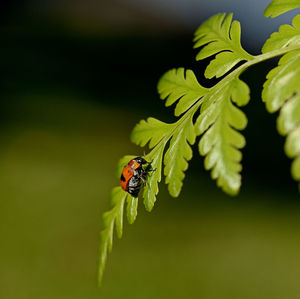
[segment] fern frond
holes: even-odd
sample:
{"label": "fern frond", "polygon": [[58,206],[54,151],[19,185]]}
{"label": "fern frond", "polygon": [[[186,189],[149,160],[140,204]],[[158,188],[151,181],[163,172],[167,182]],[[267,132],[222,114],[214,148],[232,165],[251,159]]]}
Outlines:
{"label": "fern frond", "polygon": [[136,197],[134,197],[128,194],[127,197],[127,219],[129,224],[133,224],[136,218],[137,214],[138,202],[138,198]]}
{"label": "fern frond", "polygon": [[158,91],[160,95],[161,99],[166,100],[164,105],[169,106],[178,101],[175,110],[175,117],[180,115],[187,110],[198,100],[205,94],[207,93],[207,89],[201,86],[198,82],[192,70],[184,70],[184,68],[180,68],[176,69],[173,69],[167,72],[163,75],[159,81],[158,86]]}
{"label": "fern frond", "polygon": [[152,162],[151,163],[152,167],[155,171],[148,175],[146,185],[143,192],[144,203],[146,210],[150,212],[152,209],[156,200],[156,197],[159,191],[158,184],[161,181],[162,163],[163,156],[164,150],[167,140],[164,141],[155,148],[155,151],[152,151],[148,156],[147,154],[147,159]]}
{"label": "fern frond", "polygon": [[300,45],[300,15],[298,15],[293,19],[292,23],[292,27],[291,25],[284,24],[286,25],[281,25],[278,32],[273,33],[263,46],[262,51],[262,53],[264,53],[275,50],[284,48],[289,46]]}
{"label": "fern frond", "polygon": [[296,94],[286,102],[281,109],[280,112],[277,123],[278,130],[283,136],[287,135],[285,146],[286,155],[290,158],[295,160],[292,163],[291,170],[292,176],[296,181],[300,182],[300,95],[299,90],[297,94]]}
{"label": "fern frond", "polygon": [[267,110],[271,113],[276,111],[281,108],[285,101],[291,98],[300,88],[300,52],[299,50],[293,51],[286,54],[280,59],[278,66],[271,70],[267,75],[267,81],[265,82],[262,94],[262,98],[266,105]]}
{"label": "fern frond", "polygon": [[[292,166],[292,174],[295,180],[300,181],[300,20],[300,16],[295,17],[292,26],[284,25],[280,27],[279,32],[272,34],[263,47],[263,54],[255,56],[250,55],[242,48],[240,40],[241,31],[239,22],[232,20],[232,15],[219,14],[211,18],[198,28],[195,35],[195,48],[202,47],[196,59],[200,60],[215,55],[205,71],[205,76],[209,78],[222,76],[228,72],[241,61],[246,61],[221,80],[214,86],[208,89],[199,84],[195,75],[190,69],[186,71],[182,68],[173,69],[163,75],[158,84],[158,89],[161,99],[165,100],[165,105],[170,106],[176,102],[175,116],[181,116],[176,122],[169,124],[151,117],[138,123],[132,131],[131,140],[138,145],[143,147],[148,144],[151,151],[145,157],[151,164],[144,167],[153,167],[146,177],[146,185],[143,192],[144,205],[149,212],[153,209],[159,189],[158,185],[162,177],[162,164],[164,164],[164,173],[169,192],[172,196],[177,197],[180,193],[188,164],[193,155],[191,146],[195,143],[196,135],[201,135],[199,143],[199,154],[205,156],[204,163],[206,169],[211,171],[211,176],[226,193],[233,195],[238,193],[241,185],[242,155],[241,150],[245,145],[245,139],[239,131],[244,129],[248,123],[245,115],[238,107],[245,105],[249,102],[249,86],[238,78],[248,67],[266,60],[282,55],[278,66],[268,73],[262,96],[269,112],[280,111],[277,123],[278,129],[281,134],[287,137],[285,145],[285,151],[288,156],[294,159]],[[138,199],[123,191],[121,187],[113,188],[111,197],[113,208],[103,215],[104,229],[101,234],[99,273],[99,285],[101,282],[108,252],[112,249],[114,226],[119,239],[122,235],[124,205],[127,200],[127,218],[129,223],[133,223],[137,217]],[[293,8],[300,6],[299,1],[284,0],[274,0],[270,6],[268,13],[274,16]],[[124,166],[135,156],[128,155],[119,160],[117,172],[119,178]],[[200,108],[200,113],[194,124],[194,115]]]}
{"label": "fern frond", "polygon": [[157,145],[162,138],[173,129],[174,124],[171,124],[165,123],[161,121],[151,117],[150,117],[145,121],[146,120],[141,120],[134,128],[131,134],[131,141],[136,144],[142,147],[144,147],[149,141],[149,147],[150,149]]}
{"label": "fern frond", "polygon": [[112,190],[111,197],[111,201],[113,208],[109,211],[103,214],[103,218],[104,228],[100,234],[101,243],[100,244],[100,258],[99,263],[98,282],[100,286],[101,284],[104,270],[107,258],[107,253],[112,250],[113,237],[114,225],[116,228],[117,235],[120,239],[122,237],[123,223],[123,215],[124,205],[125,199],[127,195],[120,187],[116,187]]}
{"label": "fern frond", "polygon": [[[193,114],[182,122],[183,117],[178,122],[173,124],[174,128],[169,136],[169,140],[171,137],[170,145],[164,157],[164,174],[165,174],[169,192],[172,196],[177,197],[181,190],[184,173],[188,166],[188,162],[186,162],[192,158],[192,151],[190,147],[195,141],[195,134],[192,120]],[[158,84],[158,91],[160,94],[161,99],[166,99],[165,105],[169,106],[178,101],[175,110],[175,116],[178,116],[185,112],[189,109],[203,97],[207,94],[208,89],[201,86],[198,82],[194,73],[190,70],[184,70],[184,68],[179,68],[177,69],[172,69],[163,75]]]}
{"label": "fern frond", "polygon": [[277,120],[277,126],[278,130],[282,135],[287,136],[285,144],[285,151],[288,157],[294,158],[291,171],[294,179],[300,182],[300,83],[300,50],[294,51],[285,54],[280,60],[278,66],[269,72],[267,76],[267,81],[265,82],[262,94],[262,98],[266,105],[267,109],[270,113],[280,110],[279,116]]}
{"label": "fern frond", "polygon": [[[166,144],[171,138],[169,147],[164,157],[164,163],[165,167],[164,172],[169,191],[172,196],[177,197],[181,190],[184,173],[188,166],[187,161],[192,158],[192,151],[189,144],[195,143],[195,134],[192,120],[193,114],[188,118],[182,117],[179,121],[172,124],[167,124],[153,118],[148,118],[147,121],[142,120],[134,129],[131,135],[131,140],[138,145],[145,146],[149,141],[149,148],[154,148],[153,152],[148,154],[150,160],[152,160],[152,167],[157,169],[155,172],[148,176],[147,184],[144,190],[144,203],[147,210],[152,210],[158,191],[158,183],[161,179],[161,164]],[[158,90],[162,99],[166,99],[166,107],[178,101],[175,111],[175,115],[179,115],[191,108],[197,102],[208,93],[208,89],[201,86],[198,82],[193,72],[190,70],[185,71],[183,68],[169,70],[160,80],[158,84]]]}
{"label": "fern frond", "polygon": [[201,107],[201,111],[195,125],[197,135],[203,135],[199,143],[199,151],[201,155],[205,156],[205,169],[212,170],[211,174],[212,178],[217,180],[217,185],[223,189],[227,193],[233,195],[239,192],[241,184],[241,177],[240,172],[242,168],[240,162],[243,156],[239,150],[245,146],[245,138],[236,130],[241,130],[245,128],[247,124],[247,119],[243,112],[231,103],[234,102],[239,106],[247,104],[249,100],[249,87],[237,77],[225,84],[220,85],[212,89],[210,94],[205,98]]}
{"label": "fern frond", "polygon": [[271,17],[273,18],[278,16],[286,12],[294,9],[300,7],[300,3],[299,0],[273,0],[268,6],[265,10],[264,15],[266,17]]}
{"label": "fern frond", "polygon": [[185,176],[184,172],[188,167],[188,162],[192,157],[193,154],[190,145],[194,144],[196,136],[194,127],[192,117],[188,117],[175,129],[169,147],[165,155],[164,160],[164,173],[166,177],[166,184],[168,184],[168,189],[171,196],[176,197],[178,196],[181,190],[182,186],[182,182]]}
{"label": "fern frond", "polygon": [[241,46],[241,31],[240,24],[237,20],[232,21],[232,14],[227,15],[224,13],[222,14],[218,14],[212,17],[205,22],[196,30],[194,39],[195,43],[194,48],[203,47],[197,55],[195,60],[201,60],[216,54],[216,56],[207,67],[204,74],[206,78],[212,79],[215,75],[217,78],[222,76],[235,66],[238,62],[245,60],[247,61],[253,59],[253,56],[247,53]]}

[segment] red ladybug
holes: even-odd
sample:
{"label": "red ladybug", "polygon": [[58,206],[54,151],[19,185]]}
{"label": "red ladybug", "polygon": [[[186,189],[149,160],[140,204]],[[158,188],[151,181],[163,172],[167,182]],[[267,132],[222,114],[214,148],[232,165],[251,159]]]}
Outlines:
{"label": "red ladybug", "polygon": [[[146,179],[147,175],[150,171],[154,171],[151,168],[151,163],[147,162],[144,158],[140,157],[136,157],[128,162],[128,164],[124,167],[120,178],[120,182],[122,189],[130,194],[134,197],[137,197],[141,187],[143,181],[144,186],[146,183]],[[148,164],[149,165],[144,168],[142,167],[146,164]]]}

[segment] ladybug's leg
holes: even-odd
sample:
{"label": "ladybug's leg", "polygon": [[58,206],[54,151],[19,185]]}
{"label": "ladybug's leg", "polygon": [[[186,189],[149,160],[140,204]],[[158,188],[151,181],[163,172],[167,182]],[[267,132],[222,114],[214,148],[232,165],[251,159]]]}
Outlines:
{"label": "ladybug's leg", "polygon": [[157,168],[153,169],[149,169],[145,171],[145,175],[146,175],[151,172],[153,172],[157,170]]}
{"label": "ladybug's leg", "polygon": [[145,176],[142,176],[140,177],[142,181],[144,186],[146,186],[146,181],[144,177]]}

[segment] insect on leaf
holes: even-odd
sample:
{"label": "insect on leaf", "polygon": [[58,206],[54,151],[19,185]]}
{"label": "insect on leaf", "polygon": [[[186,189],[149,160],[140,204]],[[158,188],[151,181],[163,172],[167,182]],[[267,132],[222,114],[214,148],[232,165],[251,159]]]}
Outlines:
{"label": "insect on leaf", "polygon": [[300,3],[299,0],[273,0],[268,6],[265,10],[264,15],[266,17],[271,17],[273,18],[278,16],[286,12],[294,9],[300,7]]}
{"label": "insect on leaf", "polygon": [[277,126],[278,130],[282,135],[287,136],[285,144],[285,151],[288,157],[293,158],[291,170],[293,178],[299,182],[300,182],[300,83],[300,50],[294,51],[285,54],[279,61],[278,66],[269,72],[267,76],[267,81],[265,82],[262,94],[262,98],[265,103],[268,111],[273,112],[280,110],[279,116],[277,120]]}
{"label": "insect on leaf", "polygon": [[164,105],[169,106],[173,104],[178,100],[175,110],[175,117],[180,115],[187,110],[198,100],[207,93],[207,89],[203,87],[199,84],[192,70],[184,70],[184,68],[179,68],[177,69],[173,69],[167,72],[163,75],[159,81],[158,86],[158,91],[160,95],[161,99],[166,100]]}
{"label": "insect on leaf", "polygon": [[264,44],[262,49],[262,53],[264,53],[275,50],[287,47],[289,46],[300,45],[300,15],[297,15],[293,20],[292,25],[281,25],[278,32],[274,32],[270,37]]}
{"label": "insect on leaf", "polygon": [[249,99],[249,89],[247,85],[238,78],[226,83],[215,87],[203,102],[200,113],[195,125],[197,135],[203,134],[199,143],[199,151],[201,155],[205,156],[204,164],[206,169],[211,171],[212,178],[217,180],[217,185],[223,189],[226,193],[233,195],[237,194],[241,185],[241,177],[240,172],[242,168],[241,163],[242,155],[239,149],[243,148],[245,144],[245,138],[236,130],[241,130],[245,128],[247,124],[247,119],[243,112],[234,105],[233,102],[240,106],[248,103]]}
{"label": "insect on leaf", "polygon": [[253,59],[253,56],[247,53],[241,46],[241,32],[240,23],[237,21],[232,21],[232,14],[227,15],[225,13],[221,14],[218,14],[212,17],[202,24],[196,31],[194,41],[195,43],[194,48],[202,47],[195,60],[201,60],[211,56],[216,55],[207,67],[204,76],[210,79],[216,76],[217,78],[222,76],[232,69],[238,62],[245,60],[247,61]]}

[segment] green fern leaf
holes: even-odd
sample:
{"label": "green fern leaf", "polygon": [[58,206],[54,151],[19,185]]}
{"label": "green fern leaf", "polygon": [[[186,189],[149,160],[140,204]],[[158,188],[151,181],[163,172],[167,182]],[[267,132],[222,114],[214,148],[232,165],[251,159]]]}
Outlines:
{"label": "green fern leaf", "polygon": [[138,202],[138,198],[136,197],[134,197],[128,194],[127,199],[127,219],[129,223],[130,224],[134,223],[135,220],[137,215]]}
{"label": "green fern leaf", "polygon": [[292,131],[299,123],[300,119],[300,94],[298,93],[293,96],[287,101],[285,103],[280,111],[280,113],[277,122],[277,127],[280,134],[284,136],[285,135]]}
{"label": "green fern leaf", "polygon": [[116,230],[118,238],[122,238],[123,228],[123,214],[124,202],[126,193],[119,187],[115,187],[112,192],[111,201],[113,206],[115,210],[115,222]]}
{"label": "green fern leaf", "polygon": [[241,46],[241,30],[239,21],[232,21],[232,14],[227,15],[225,13],[221,14],[218,14],[212,17],[202,24],[196,31],[194,40],[195,42],[194,48],[203,47],[197,55],[195,60],[201,60],[216,54],[215,59],[211,60],[205,71],[205,77],[210,79],[216,76],[217,78],[222,76],[230,70],[241,61],[245,60],[247,61],[253,59],[253,56],[247,53]]}
{"label": "green fern leaf", "polygon": [[164,74],[159,81],[158,86],[158,91],[160,95],[161,99],[166,100],[165,105],[169,106],[179,100],[176,106],[175,111],[175,117],[180,115],[187,110],[198,100],[205,94],[207,93],[207,89],[201,86],[198,82],[192,70],[186,70],[186,73],[183,67],[177,69],[173,69]]}
{"label": "green fern leaf", "polygon": [[285,151],[288,157],[294,158],[291,169],[292,175],[295,180],[300,181],[300,113],[300,52],[298,49],[297,51],[293,51],[286,54],[280,59],[278,66],[269,72],[267,76],[267,80],[264,85],[262,96],[263,100],[266,104],[267,109],[270,113],[280,110],[279,116],[277,120],[277,126],[278,130],[282,135],[287,136],[285,147]]}
{"label": "green fern leaf", "polygon": [[164,173],[166,177],[166,184],[168,184],[168,189],[171,196],[176,197],[178,196],[181,190],[182,186],[182,182],[185,176],[184,172],[188,167],[188,162],[192,157],[193,154],[190,145],[194,144],[196,136],[192,119],[192,115],[191,117],[187,118],[180,123],[175,130],[168,149],[165,155],[164,160]]}
{"label": "green fern leaf", "polygon": [[286,54],[280,59],[278,66],[270,71],[267,76],[267,81],[265,82],[262,94],[262,99],[266,104],[267,110],[271,113],[276,111],[281,108],[285,101],[289,99],[299,90],[300,86],[299,81],[300,83],[300,52],[298,49],[297,51],[293,51]]}
{"label": "green fern leaf", "polygon": [[152,209],[156,200],[156,194],[157,196],[159,189],[157,184],[161,181],[162,163],[163,154],[166,143],[166,141],[160,144],[157,148],[155,148],[156,151],[151,153],[147,156],[147,160],[151,161],[152,169],[155,169],[152,173],[147,176],[147,180],[145,188],[143,193],[144,203],[146,210],[150,212]]}
{"label": "green fern leaf", "polygon": [[171,131],[174,125],[172,124],[168,124],[151,117],[150,117],[146,120],[148,121],[143,120],[138,123],[133,130],[131,134],[131,141],[136,144],[142,147],[144,147],[149,141],[149,146],[150,150],[152,148],[159,143],[159,142],[167,133]]}
{"label": "green fern leaf", "polygon": [[195,125],[197,135],[203,135],[199,143],[199,151],[201,155],[206,156],[204,162],[206,170],[212,170],[211,174],[213,179],[217,179],[217,185],[229,194],[234,195],[238,193],[241,185],[241,177],[240,172],[242,168],[240,162],[242,158],[242,153],[238,150],[245,146],[245,140],[243,136],[235,130],[241,130],[245,128],[247,124],[247,119],[243,112],[233,105],[232,101],[240,106],[248,103],[249,99],[249,87],[237,77],[231,81],[213,88],[211,92],[203,102],[200,114]]}
{"label": "green fern leaf", "polygon": [[295,180],[300,181],[300,129],[299,125],[300,121],[300,93],[297,93],[284,104],[280,111],[277,124],[279,132],[283,135],[287,135],[285,146],[285,152],[289,158],[296,159],[292,163],[291,172],[292,176]]}
{"label": "green fern leaf", "polygon": [[286,12],[294,9],[300,7],[300,3],[299,0],[273,0],[268,6],[265,10],[264,15],[266,17],[271,17],[273,18],[278,16]]}
{"label": "green fern leaf", "polygon": [[275,50],[295,45],[300,45],[300,15],[298,15],[293,19],[292,26],[287,24],[280,26],[279,31],[272,34],[269,39],[268,38],[264,45],[263,44],[262,53],[264,53]]}
{"label": "green fern leaf", "polygon": [[103,218],[104,228],[100,235],[101,240],[100,247],[100,258],[99,263],[98,280],[100,286],[101,284],[104,270],[107,258],[107,253],[112,250],[113,236],[114,226],[116,226],[117,235],[120,239],[122,235],[123,225],[123,216],[124,204],[127,193],[122,190],[121,187],[115,187],[112,191],[111,196],[111,200],[113,207],[111,210],[103,214]]}

